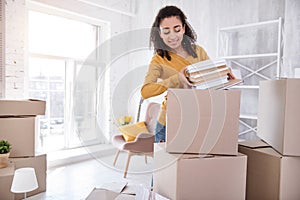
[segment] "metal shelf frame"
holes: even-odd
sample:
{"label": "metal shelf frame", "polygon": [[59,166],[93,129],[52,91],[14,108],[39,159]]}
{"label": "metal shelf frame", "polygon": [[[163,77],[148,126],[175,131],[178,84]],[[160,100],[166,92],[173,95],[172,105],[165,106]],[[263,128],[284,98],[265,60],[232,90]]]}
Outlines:
{"label": "metal shelf frame", "polygon": [[[283,46],[283,18],[280,18],[273,20],[254,23],[233,26],[227,27],[219,28],[217,34],[217,52],[216,54],[218,58],[220,57],[233,63],[239,68],[244,70],[248,72],[248,74],[241,78],[244,80],[250,77],[257,76],[265,80],[269,80],[273,77],[268,77],[260,72],[265,69],[270,68],[276,63],[276,79],[281,77],[282,54]],[[222,44],[220,40],[221,33],[230,33],[235,32],[244,31],[248,29],[263,28],[270,25],[277,25],[278,30],[277,47],[277,52],[273,52],[257,54],[231,55],[225,55],[221,56],[219,55],[220,49],[224,49],[224,45],[229,45],[227,44]],[[261,66],[260,65],[258,69],[254,69],[239,62],[238,60],[245,59],[262,59],[264,58],[275,58],[270,62]],[[257,133],[257,127],[253,127],[242,120],[243,119],[257,120],[257,115],[249,114],[240,114],[240,124],[248,129],[238,134],[241,135],[245,134],[249,132],[253,132]],[[233,88],[242,90],[247,89],[259,89],[259,84],[255,85],[242,85],[236,86]]]}

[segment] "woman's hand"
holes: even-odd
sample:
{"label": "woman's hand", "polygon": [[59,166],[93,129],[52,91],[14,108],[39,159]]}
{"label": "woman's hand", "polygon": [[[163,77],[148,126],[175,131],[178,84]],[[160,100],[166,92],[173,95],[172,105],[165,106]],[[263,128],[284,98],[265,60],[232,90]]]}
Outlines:
{"label": "woman's hand", "polygon": [[227,79],[229,80],[236,79],[236,78],[233,74],[231,69],[229,69],[229,73],[227,74],[228,78]]}
{"label": "woman's hand", "polygon": [[187,79],[184,73],[184,72],[186,68],[184,68],[179,72],[178,73],[178,78],[181,83],[183,86],[183,88],[191,88],[193,86]]}

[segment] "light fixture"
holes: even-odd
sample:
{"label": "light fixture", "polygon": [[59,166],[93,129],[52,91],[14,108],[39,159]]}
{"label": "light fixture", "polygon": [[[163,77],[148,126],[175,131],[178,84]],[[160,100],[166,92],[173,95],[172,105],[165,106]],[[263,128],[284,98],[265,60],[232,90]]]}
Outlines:
{"label": "light fixture", "polygon": [[34,190],[38,188],[38,184],[34,168],[27,167],[25,168],[20,168],[16,170],[15,171],[11,188],[11,192],[16,193],[24,193],[24,198],[26,199],[27,196],[26,193]]}

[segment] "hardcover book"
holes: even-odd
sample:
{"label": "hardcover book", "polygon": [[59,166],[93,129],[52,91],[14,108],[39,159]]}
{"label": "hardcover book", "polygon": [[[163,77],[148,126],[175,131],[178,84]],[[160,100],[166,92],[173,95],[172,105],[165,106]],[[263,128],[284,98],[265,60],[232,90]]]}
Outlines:
{"label": "hardcover book", "polygon": [[193,87],[193,88],[200,89],[227,89],[235,85],[242,83],[242,80],[238,79],[236,79],[233,75],[231,71],[231,68],[229,67],[224,59],[218,59],[214,60],[207,60],[192,64],[186,67],[185,74],[185,75],[190,83],[192,83]]}

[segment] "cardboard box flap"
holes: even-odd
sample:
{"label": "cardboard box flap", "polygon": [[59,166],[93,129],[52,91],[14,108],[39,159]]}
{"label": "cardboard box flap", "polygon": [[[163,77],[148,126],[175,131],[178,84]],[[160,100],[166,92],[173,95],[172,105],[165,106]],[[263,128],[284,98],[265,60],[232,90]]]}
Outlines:
{"label": "cardboard box flap", "polygon": [[135,198],[136,200],[135,195],[130,195],[122,193],[123,194],[119,194],[114,200],[135,200]]}
{"label": "cardboard box flap", "polygon": [[182,154],[182,156],[180,156],[180,159],[194,159],[209,158],[214,157],[214,155],[209,155],[211,154],[207,155],[209,154],[205,155],[199,154]]}
{"label": "cardboard box flap", "polygon": [[279,157],[279,158],[283,157],[282,155],[275,150],[269,145],[263,141],[261,140],[255,140],[251,141],[247,141],[239,142],[239,146],[248,148],[253,149],[258,152],[259,152],[270,155],[275,157]]}
{"label": "cardboard box flap", "polygon": [[122,192],[125,188],[127,186],[127,182],[109,182],[107,183],[103,183],[100,188],[103,189],[111,191],[118,193],[122,193]]}
{"label": "cardboard box flap", "polygon": [[207,155],[199,154],[181,154],[183,155],[178,158],[182,160],[184,159],[186,160],[191,159],[189,160],[196,159],[202,159],[206,158],[204,159],[217,158],[224,158],[233,156],[236,157],[244,156],[244,154],[240,153],[237,154],[239,155],[226,155],[228,156],[221,155],[205,154]]}
{"label": "cardboard box flap", "polygon": [[239,142],[238,144],[241,146],[247,147],[253,149],[259,148],[263,148],[270,147],[270,145],[269,145],[263,141],[261,140],[251,140],[247,141]]}
{"label": "cardboard box flap", "polygon": [[109,200],[114,200],[118,195],[119,197],[119,193],[103,189],[95,188],[93,190],[86,199],[87,200],[94,200],[98,199]]}
{"label": "cardboard box flap", "polygon": [[107,200],[126,200],[131,200],[135,199],[135,187],[130,186],[129,187],[127,182],[110,182],[102,184],[100,188],[94,188],[92,192],[90,193],[86,199],[89,200],[96,200],[100,199]]}
{"label": "cardboard box flap", "polygon": [[272,156],[276,157],[281,158],[284,156],[282,155],[272,148],[270,147],[268,148],[263,148],[257,149],[255,150],[269,155]]}
{"label": "cardboard box flap", "polygon": [[141,185],[137,185],[136,192],[136,194],[135,199],[140,200],[140,199],[143,200],[170,200],[170,199],[160,195],[161,194],[159,194],[155,192],[151,190],[153,189],[144,186],[140,184]]}
{"label": "cardboard box flap", "polygon": [[123,189],[122,194],[133,195],[137,194],[136,193],[136,185],[133,185],[127,184],[125,188]]}

